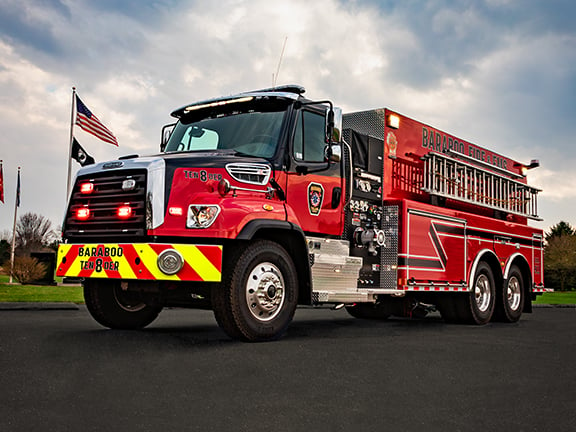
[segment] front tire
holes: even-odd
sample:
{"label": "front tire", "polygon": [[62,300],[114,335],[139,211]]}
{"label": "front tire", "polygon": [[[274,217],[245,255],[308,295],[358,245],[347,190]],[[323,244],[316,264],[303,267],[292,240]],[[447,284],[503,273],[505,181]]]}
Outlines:
{"label": "front tire", "polygon": [[212,290],[212,302],[215,318],[222,329],[232,338],[253,342],[274,340],[283,335],[293,318],[298,300],[298,288],[296,270],[292,260],[284,248],[276,243],[266,240],[257,240],[249,245],[235,257],[228,260],[231,270],[225,276],[221,285]]}
{"label": "front tire", "polygon": [[139,293],[122,290],[119,280],[109,280],[87,279],[84,283],[84,296],[87,309],[91,315],[99,324],[112,329],[117,329],[132,330],[144,328],[155,320],[163,307],[146,304]]}

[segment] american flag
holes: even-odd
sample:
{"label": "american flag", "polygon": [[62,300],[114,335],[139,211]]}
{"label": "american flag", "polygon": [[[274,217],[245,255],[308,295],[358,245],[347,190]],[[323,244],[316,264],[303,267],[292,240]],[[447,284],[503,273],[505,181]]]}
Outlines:
{"label": "american flag", "polygon": [[118,143],[116,138],[100,121],[86,106],[76,94],[76,105],[77,109],[76,122],[82,129],[104,141],[113,145],[118,146]]}

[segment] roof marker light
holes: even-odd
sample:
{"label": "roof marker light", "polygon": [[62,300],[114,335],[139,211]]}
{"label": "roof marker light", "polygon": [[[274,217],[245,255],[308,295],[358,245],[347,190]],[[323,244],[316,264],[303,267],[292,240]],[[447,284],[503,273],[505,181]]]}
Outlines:
{"label": "roof marker light", "polygon": [[400,124],[400,118],[398,115],[394,114],[390,114],[387,118],[387,124],[390,128],[397,129],[399,128]]}

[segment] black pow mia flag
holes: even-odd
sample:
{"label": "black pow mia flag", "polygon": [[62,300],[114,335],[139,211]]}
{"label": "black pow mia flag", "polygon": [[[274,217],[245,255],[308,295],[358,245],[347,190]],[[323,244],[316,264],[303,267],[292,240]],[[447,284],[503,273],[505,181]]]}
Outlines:
{"label": "black pow mia flag", "polygon": [[72,151],[72,158],[76,160],[82,166],[90,165],[95,163],[94,157],[92,157],[84,150],[76,139],[77,138],[73,138]]}

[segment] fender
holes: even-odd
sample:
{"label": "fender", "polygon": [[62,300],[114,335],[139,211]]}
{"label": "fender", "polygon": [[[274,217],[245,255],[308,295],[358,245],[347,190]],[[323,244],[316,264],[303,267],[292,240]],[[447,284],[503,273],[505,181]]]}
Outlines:
{"label": "fender", "polygon": [[498,262],[498,258],[497,256],[492,250],[488,249],[482,249],[482,250],[478,252],[470,269],[469,277],[468,282],[468,290],[470,291],[472,287],[471,284],[473,283],[474,275],[475,275],[478,264],[483,257],[487,255],[489,255],[493,258]]}
{"label": "fender", "polygon": [[272,229],[279,230],[294,231],[302,237],[302,241],[305,242],[305,234],[299,226],[293,223],[287,221],[264,219],[254,219],[247,223],[242,229],[236,238],[239,240],[251,240],[258,231],[262,229]]}
{"label": "fender", "polygon": [[503,277],[505,281],[506,280],[508,279],[508,275],[511,267],[514,263],[518,257],[526,264],[529,269],[530,269],[530,265],[526,259],[523,255],[519,253],[514,253],[516,254],[511,255],[508,260],[505,269]]}
{"label": "fender", "polygon": [[310,305],[312,301],[312,279],[308,254],[308,249],[306,241],[306,237],[301,227],[288,221],[261,219],[256,219],[247,223],[242,229],[236,240],[252,240],[260,230],[273,231],[287,235],[275,238],[292,254],[292,258],[297,269],[299,285],[300,286],[298,303],[303,304]]}

